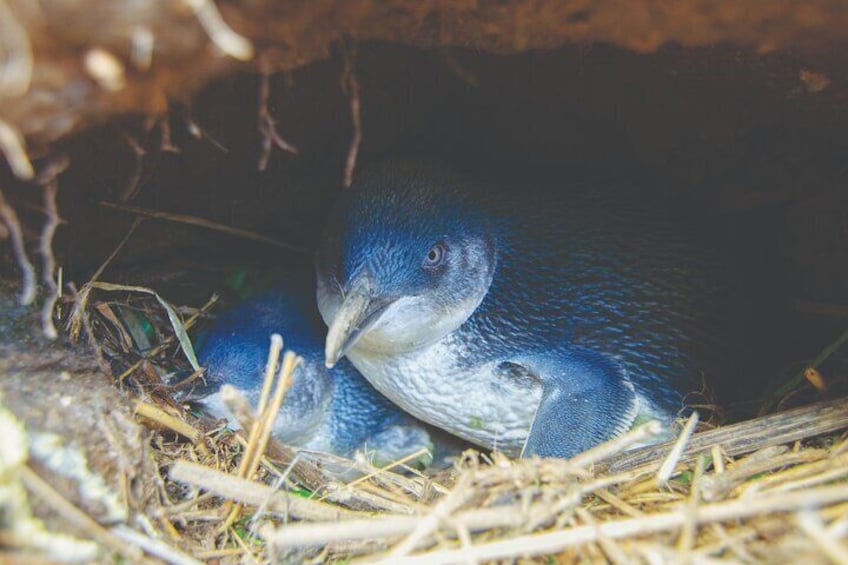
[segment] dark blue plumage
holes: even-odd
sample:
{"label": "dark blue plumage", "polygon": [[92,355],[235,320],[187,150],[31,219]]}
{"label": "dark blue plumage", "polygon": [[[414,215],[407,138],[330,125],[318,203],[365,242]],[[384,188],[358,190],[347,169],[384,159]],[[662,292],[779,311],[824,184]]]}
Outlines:
{"label": "dark blue plumage", "polygon": [[321,313],[330,327],[326,351],[330,365],[344,352],[376,388],[414,415],[479,444],[513,453],[570,456],[627,429],[640,417],[656,417],[668,423],[683,407],[683,394],[699,389],[714,345],[707,336],[718,325],[720,294],[713,255],[689,235],[683,221],[616,193],[583,190],[537,202],[515,190],[500,192],[475,185],[464,177],[433,164],[395,162],[364,171],[331,216],[318,256],[318,297]]}
{"label": "dark blue plumage", "polygon": [[199,352],[199,360],[207,370],[205,384],[191,393],[196,397],[205,397],[202,402],[215,416],[226,417],[226,411],[216,393],[222,384],[230,384],[243,391],[252,403],[256,404],[263,378],[271,334],[278,333],[284,337],[284,347],[293,351],[303,358],[303,363],[298,367],[275,424],[273,434],[283,442],[307,449],[351,456],[358,451],[368,452],[379,462],[389,462],[423,448],[433,449],[429,429],[400,410],[370,386],[349,363],[341,363],[330,371],[324,366],[323,343],[325,331],[314,304],[314,285],[310,272],[295,272],[270,291],[222,315],[205,338]]}

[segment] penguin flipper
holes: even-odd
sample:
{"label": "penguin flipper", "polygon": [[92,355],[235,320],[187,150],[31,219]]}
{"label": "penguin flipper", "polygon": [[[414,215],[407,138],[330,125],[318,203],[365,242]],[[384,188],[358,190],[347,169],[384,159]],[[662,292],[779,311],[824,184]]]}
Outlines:
{"label": "penguin flipper", "polygon": [[638,401],[634,388],[627,378],[626,371],[615,359],[592,352],[553,352],[522,359],[521,363],[542,382],[542,397],[521,455],[525,457],[536,455],[543,457],[569,458],[629,430],[638,415]]}

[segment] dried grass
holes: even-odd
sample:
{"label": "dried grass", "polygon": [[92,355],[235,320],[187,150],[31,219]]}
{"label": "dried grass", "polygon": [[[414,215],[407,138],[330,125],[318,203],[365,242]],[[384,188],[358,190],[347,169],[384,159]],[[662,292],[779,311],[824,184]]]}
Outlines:
{"label": "dried grass", "polygon": [[[676,442],[633,450],[627,449],[660,431],[653,422],[570,460],[510,460],[499,454],[465,453],[452,470],[435,475],[404,472],[404,460],[380,469],[365,461],[296,452],[268,435],[297,358],[286,352],[280,373],[274,372],[280,344],[273,348],[260,410],[256,414],[234,390],[224,396],[246,432],[229,433],[153,393],[138,404],[138,414],[159,431],[156,456],[163,470],[163,506],[149,521],[164,525],[165,535],[155,546],[124,531],[116,533],[124,542],[171,563],[170,554],[229,563],[317,562],[438,563],[480,563],[504,560],[559,562],[769,562],[810,558],[845,564],[848,546],[848,438],[834,434],[848,427],[848,400],[832,401],[696,433],[696,417],[683,424]],[[150,392],[150,382],[133,375],[126,381]],[[171,339],[168,360],[173,364],[176,339]],[[164,334],[172,321],[159,315]],[[121,332],[103,332],[114,341]],[[114,343],[104,350],[119,351]]]}

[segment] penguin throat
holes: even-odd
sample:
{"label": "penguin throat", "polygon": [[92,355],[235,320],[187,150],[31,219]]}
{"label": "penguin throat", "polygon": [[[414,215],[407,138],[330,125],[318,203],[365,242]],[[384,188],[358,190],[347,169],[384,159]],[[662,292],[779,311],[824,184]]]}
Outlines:
{"label": "penguin throat", "polygon": [[425,348],[441,340],[460,327],[473,313],[482,301],[485,293],[466,298],[447,307],[439,308],[423,296],[410,296],[399,299],[388,308],[379,319],[357,342],[353,349],[367,354],[399,354]]}

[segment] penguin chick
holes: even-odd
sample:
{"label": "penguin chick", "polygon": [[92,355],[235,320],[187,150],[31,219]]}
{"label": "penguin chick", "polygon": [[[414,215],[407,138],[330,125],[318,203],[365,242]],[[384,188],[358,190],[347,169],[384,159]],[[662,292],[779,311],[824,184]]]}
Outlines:
{"label": "penguin chick", "polygon": [[[294,274],[274,289],[222,315],[208,333],[198,353],[199,361],[207,370],[205,384],[191,393],[215,417],[229,418],[230,414],[220,399],[219,390],[222,384],[234,385],[255,407],[262,387],[271,333],[283,335],[285,347],[302,357],[303,361],[295,370],[292,382],[276,419],[272,433],[281,442],[310,451],[327,452],[350,458],[357,452],[370,456],[374,464],[386,464],[424,448],[433,453],[432,432],[438,432],[404,413],[368,384],[350,363],[343,362],[330,369],[325,368],[323,352],[324,329],[314,303],[314,285],[309,272]],[[432,456],[417,461],[425,466],[431,462]]]}

